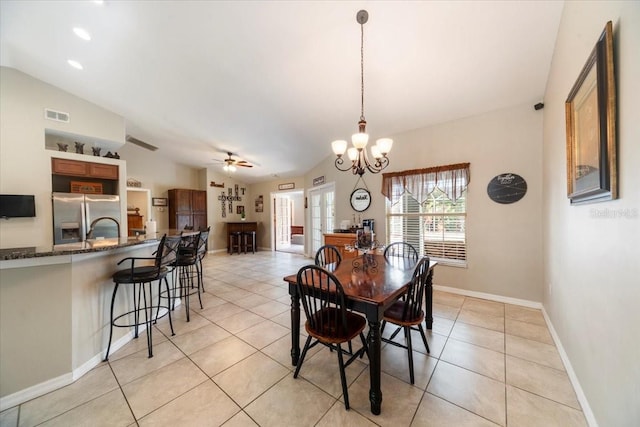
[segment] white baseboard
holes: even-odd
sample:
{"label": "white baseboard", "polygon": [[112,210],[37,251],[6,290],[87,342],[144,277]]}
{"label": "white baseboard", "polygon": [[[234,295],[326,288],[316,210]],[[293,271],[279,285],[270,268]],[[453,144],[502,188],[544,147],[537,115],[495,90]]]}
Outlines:
{"label": "white baseboard", "polygon": [[542,312],[553,340],[557,348],[575,392],[576,392],[576,396],[582,408],[583,413],[587,422],[590,427],[598,427],[598,424],[588,402],[585,394],[573,369],[567,354],[566,353],[551,321],[544,307],[542,307]]}
{"label": "white baseboard", "polygon": [[70,384],[73,382],[72,372],[69,372],[54,378],[0,398],[0,412],[40,396]]}
{"label": "white baseboard", "polygon": [[[104,351],[99,352],[73,371],[32,386],[9,395],[0,398],[0,411],[3,411],[68,385],[76,381],[92,369],[101,363],[104,358]],[[110,352],[112,354],[132,340],[134,336],[133,330],[132,330],[114,342],[112,342]],[[139,334],[143,333],[146,329],[145,325],[139,326]],[[175,306],[178,307],[181,305],[180,299],[176,299]],[[167,310],[165,309],[161,312],[161,316]]]}
{"label": "white baseboard", "polygon": [[508,297],[486,293],[466,290],[462,289],[438,285],[433,285],[433,289],[456,294],[484,299],[532,308],[541,310],[553,340],[562,360],[569,378],[576,393],[577,398],[582,408],[583,413],[587,422],[590,427],[598,427],[597,422],[572,366],[552,323],[542,303],[538,302]]}
{"label": "white baseboard", "polygon": [[509,297],[487,293],[467,290],[439,285],[433,285],[433,289],[446,292],[483,299],[505,303],[537,309],[543,309],[542,303],[539,302]]}

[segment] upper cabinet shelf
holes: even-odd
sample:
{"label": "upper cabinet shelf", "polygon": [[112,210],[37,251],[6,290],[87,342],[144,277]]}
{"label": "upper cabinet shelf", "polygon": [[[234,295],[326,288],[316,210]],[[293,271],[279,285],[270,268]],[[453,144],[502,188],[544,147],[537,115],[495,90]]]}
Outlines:
{"label": "upper cabinet shelf", "polygon": [[65,132],[57,130],[45,129],[45,148],[50,150],[81,154],[97,157],[105,157],[109,152],[113,155],[124,145],[124,141],[120,142],[108,140]]}

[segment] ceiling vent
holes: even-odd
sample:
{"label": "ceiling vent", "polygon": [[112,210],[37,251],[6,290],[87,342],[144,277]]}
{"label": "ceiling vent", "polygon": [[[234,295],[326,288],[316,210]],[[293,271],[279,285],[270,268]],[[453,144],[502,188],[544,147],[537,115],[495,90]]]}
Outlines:
{"label": "ceiling vent", "polygon": [[67,113],[50,109],[45,109],[45,119],[47,119],[60,122],[69,123],[70,119],[69,113]]}
{"label": "ceiling vent", "polygon": [[129,135],[126,136],[126,141],[151,151],[155,151],[158,150],[158,147],[152,145],[137,139]]}

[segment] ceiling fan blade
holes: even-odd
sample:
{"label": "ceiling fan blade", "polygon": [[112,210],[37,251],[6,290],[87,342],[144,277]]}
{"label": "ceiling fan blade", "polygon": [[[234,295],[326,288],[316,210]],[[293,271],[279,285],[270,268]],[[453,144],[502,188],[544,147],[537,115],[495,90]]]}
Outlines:
{"label": "ceiling fan blade", "polygon": [[236,163],[236,166],[251,168],[254,166],[247,163],[245,164],[246,163]]}

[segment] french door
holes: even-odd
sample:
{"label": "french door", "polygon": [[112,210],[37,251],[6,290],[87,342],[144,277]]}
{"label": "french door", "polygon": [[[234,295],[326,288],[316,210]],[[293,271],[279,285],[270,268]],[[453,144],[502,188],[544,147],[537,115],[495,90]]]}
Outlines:
{"label": "french door", "polygon": [[332,232],[335,227],[335,187],[333,183],[325,186],[318,188],[309,191],[308,195],[311,233],[311,245],[312,253],[316,253],[319,248],[323,245],[323,233],[327,233]]}

